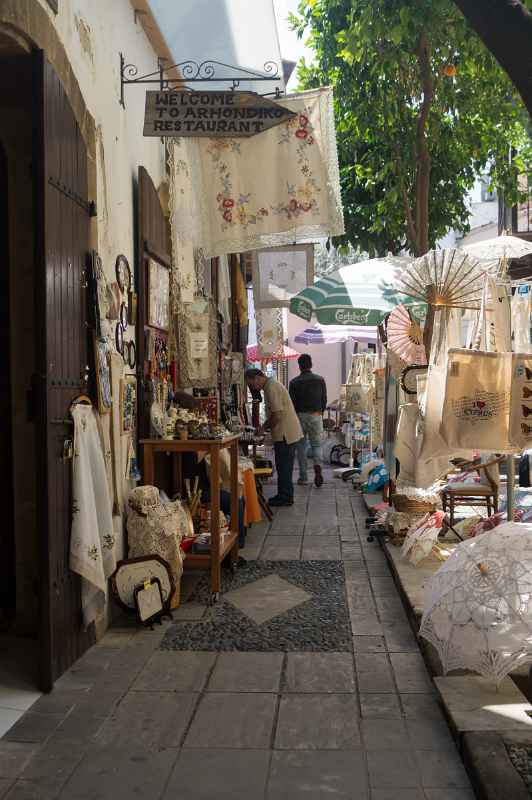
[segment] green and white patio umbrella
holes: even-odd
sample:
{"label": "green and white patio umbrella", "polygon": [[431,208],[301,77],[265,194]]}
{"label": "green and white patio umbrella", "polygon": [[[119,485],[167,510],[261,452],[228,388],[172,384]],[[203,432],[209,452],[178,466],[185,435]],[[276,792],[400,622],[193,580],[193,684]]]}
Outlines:
{"label": "green and white patio umbrella", "polygon": [[308,322],[314,315],[320,324],[377,326],[397,304],[398,300],[393,297],[398,271],[412,260],[407,257],[392,257],[381,259],[372,259],[345,266],[328,274],[294,296],[290,302],[290,312]]}

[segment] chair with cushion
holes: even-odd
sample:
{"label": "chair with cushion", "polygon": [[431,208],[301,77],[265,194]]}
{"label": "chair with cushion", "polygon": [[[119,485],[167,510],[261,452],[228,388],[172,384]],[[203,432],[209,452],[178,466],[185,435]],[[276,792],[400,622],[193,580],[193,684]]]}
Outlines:
{"label": "chair with cushion", "polygon": [[[460,474],[455,479],[450,478],[442,491],[442,505],[445,512],[449,511],[450,525],[454,524],[456,506],[486,507],[488,516],[498,512],[498,501],[500,477],[499,472],[499,465],[505,457],[485,456],[477,463],[470,463],[460,467]],[[467,476],[477,474],[477,481],[468,480]]]}

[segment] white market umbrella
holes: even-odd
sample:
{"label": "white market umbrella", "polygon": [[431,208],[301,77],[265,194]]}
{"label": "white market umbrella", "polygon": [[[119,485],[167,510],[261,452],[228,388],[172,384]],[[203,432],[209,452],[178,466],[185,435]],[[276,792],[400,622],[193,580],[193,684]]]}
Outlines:
{"label": "white market umbrella", "polygon": [[452,554],[427,583],[425,610],[421,621],[420,634],[432,644],[438,652],[445,673],[457,669],[473,670],[498,684],[517,666],[532,661],[532,525],[509,522],[499,526],[491,531],[457,545]]}
{"label": "white market umbrella", "polygon": [[443,510],[427,515],[409,529],[405,538],[402,549],[401,554],[404,559],[408,559],[415,567],[423,560],[429,556],[443,526],[444,514]]}
{"label": "white market umbrella", "polygon": [[527,255],[532,254],[532,243],[517,237],[503,234],[499,236],[466,245],[459,249],[463,251],[479,260],[492,262],[507,259],[520,258]]}
{"label": "white market umbrella", "polygon": [[377,339],[377,331],[375,327],[357,326],[327,325],[327,326],[314,325],[303,330],[294,337],[294,343],[307,345],[344,343],[351,339],[355,339],[359,341],[366,342],[376,343]]}

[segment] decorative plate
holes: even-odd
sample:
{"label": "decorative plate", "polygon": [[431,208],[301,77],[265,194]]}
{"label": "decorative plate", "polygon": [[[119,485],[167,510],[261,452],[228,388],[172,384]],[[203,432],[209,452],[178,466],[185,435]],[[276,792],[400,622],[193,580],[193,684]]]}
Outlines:
{"label": "decorative plate", "polygon": [[123,342],[123,350],[122,355],[124,363],[126,366],[129,364],[130,352],[130,348],[131,342]]}
{"label": "decorative plate", "polygon": [[123,356],[124,354],[124,332],[120,322],[118,322],[115,329],[115,340],[116,348],[119,354]]}
{"label": "decorative plate", "polygon": [[121,292],[129,292],[131,288],[131,272],[127,258],[122,254],[117,256],[115,264],[115,270],[117,282]]}
{"label": "decorative plate", "polygon": [[166,432],[166,416],[159,403],[153,402],[151,406],[150,413],[151,426],[157,435],[162,437]]}
{"label": "decorative plate", "polygon": [[124,331],[127,329],[128,323],[128,307],[126,302],[122,302],[120,307],[119,318],[120,323]]}
{"label": "decorative plate", "polygon": [[404,392],[409,395],[417,395],[417,376],[427,371],[429,365],[411,365],[402,370],[400,378],[400,385]]}
{"label": "decorative plate", "polygon": [[149,580],[156,579],[160,582],[161,592],[165,608],[169,607],[170,601],[175,590],[175,584],[168,563],[158,555],[151,555],[122,560],[118,562],[116,570],[111,579],[111,585],[114,596],[121,607],[130,611],[135,611],[135,589]]}
{"label": "decorative plate", "polygon": [[132,339],[129,343],[129,356],[127,364],[133,370],[136,365],[136,348],[135,344]]}

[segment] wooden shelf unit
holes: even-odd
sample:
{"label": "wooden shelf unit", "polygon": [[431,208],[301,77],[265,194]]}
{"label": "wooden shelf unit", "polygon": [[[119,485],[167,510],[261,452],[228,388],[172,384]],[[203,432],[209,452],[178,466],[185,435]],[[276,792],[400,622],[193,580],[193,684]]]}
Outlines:
{"label": "wooden shelf unit", "polygon": [[[238,557],[238,457],[239,437],[236,435],[217,440],[201,440],[189,439],[183,440],[147,439],[141,440],[143,464],[143,485],[154,485],[154,458],[157,453],[168,453],[180,459],[182,453],[205,453],[210,456],[210,479],[211,489],[210,493],[211,529],[211,552],[206,554],[189,553],[185,559],[183,567],[206,569],[210,563],[212,592],[215,599],[219,595],[221,584],[221,562],[230,553],[232,566],[236,565]],[[222,541],[219,522],[220,502],[220,490],[216,491],[214,487],[220,487],[220,452],[224,449],[230,449],[231,470],[230,479],[231,509],[230,534]],[[177,473],[181,475],[181,468]]]}

